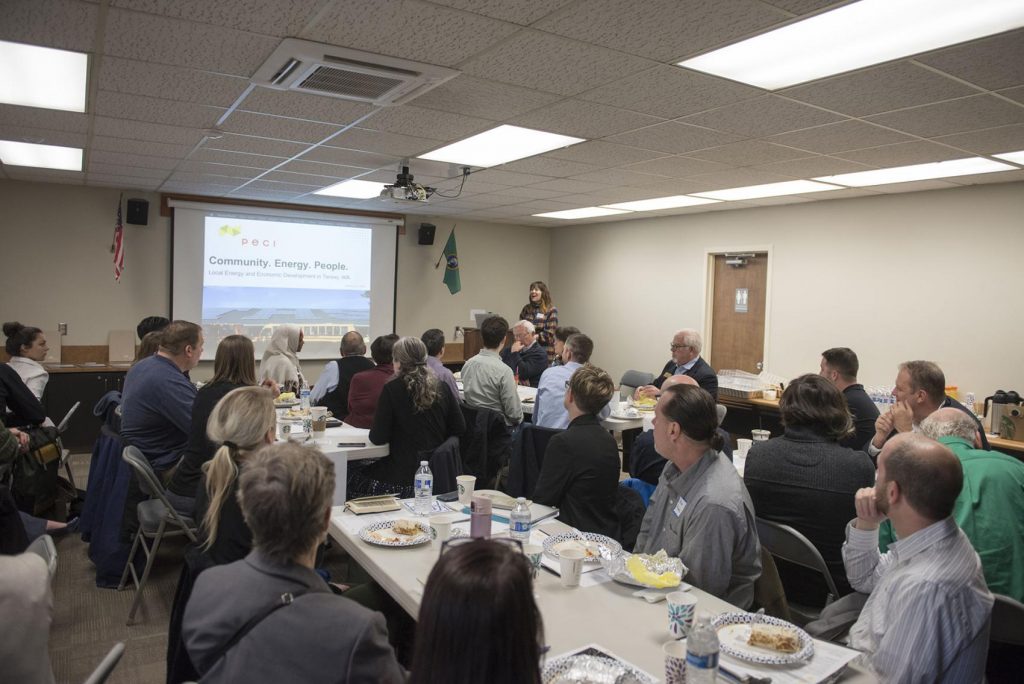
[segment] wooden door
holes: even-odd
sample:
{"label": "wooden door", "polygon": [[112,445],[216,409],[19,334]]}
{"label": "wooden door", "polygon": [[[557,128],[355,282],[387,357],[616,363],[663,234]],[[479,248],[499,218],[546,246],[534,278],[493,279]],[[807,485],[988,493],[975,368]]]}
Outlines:
{"label": "wooden door", "polygon": [[[735,369],[759,374],[763,362],[764,350],[767,273],[767,253],[758,253],[741,257],[714,255],[711,339],[711,354],[710,363],[716,371]],[[743,265],[729,265],[727,261],[743,261]]]}

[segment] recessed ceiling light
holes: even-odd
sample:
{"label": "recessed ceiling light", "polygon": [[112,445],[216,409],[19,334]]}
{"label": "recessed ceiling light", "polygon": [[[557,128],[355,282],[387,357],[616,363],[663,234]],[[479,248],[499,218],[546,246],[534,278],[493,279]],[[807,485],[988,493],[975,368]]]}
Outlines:
{"label": "recessed ceiling light", "polygon": [[991,35],[1024,26],[1024,2],[1011,0],[860,0],[679,63],[683,67],[689,68],[767,89],[773,90]]}
{"label": "recessed ceiling light", "polygon": [[0,160],[6,165],[75,171],[82,171],[83,150],[79,148],[0,140]]}
{"label": "recessed ceiling light", "polygon": [[1024,150],[1021,151],[992,155],[998,158],[1018,164],[1024,165]]}
{"label": "recessed ceiling light", "polygon": [[24,44],[0,41],[0,103],[79,112],[85,112],[88,59],[87,54]]}
{"label": "recessed ceiling light", "polygon": [[827,191],[842,189],[836,186],[807,180],[797,180],[782,182],[741,187],[706,192],[692,193],[697,196],[726,201],[732,201]]}
{"label": "recessed ceiling light", "polygon": [[683,195],[671,196],[634,201],[604,205],[600,206],[629,211],[649,211],[699,205],[716,202],[719,200]]}
{"label": "recessed ceiling light", "polygon": [[341,197],[363,199],[374,198],[379,196],[386,183],[378,182],[373,182],[355,179],[349,179],[314,192],[313,194]]}
{"label": "recessed ceiling light", "polygon": [[503,125],[440,148],[419,157],[425,159],[479,167],[490,167],[583,142],[584,139],[525,128],[509,125]]}
{"label": "recessed ceiling light", "polygon": [[587,207],[583,208],[543,213],[532,215],[538,217],[562,219],[568,220],[597,217],[617,214],[630,213],[627,211],[602,207]]}
{"label": "recessed ceiling light", "polygon": [[818,181],[853,187],[858,187],[969,175],[1011,170],[1015,170],[1015,167],[980,157],[969,158],[850,173],[816,178]]}

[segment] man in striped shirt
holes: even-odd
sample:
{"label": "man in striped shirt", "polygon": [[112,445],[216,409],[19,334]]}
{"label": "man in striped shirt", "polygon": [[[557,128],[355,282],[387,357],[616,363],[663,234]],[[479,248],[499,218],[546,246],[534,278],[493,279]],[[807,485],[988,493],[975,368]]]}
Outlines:
{"label": "man in striped shirt", "polygon": [[[848,578],[854,589],[870,595],[850,634],[850,646],[866,653],[870,666],[884,682],[979,682],[984,678],[993,598],[985,583],[979,558],[951,515],[964,481],[960,462],[946,446],[918,434],[904,433],[887,440],[879,456],[876,487],[858,490],[855,500],[857,516],[848,527],[843,556]],[[878,527],[888,516],[899,538],[883,556],[878,549]]]}

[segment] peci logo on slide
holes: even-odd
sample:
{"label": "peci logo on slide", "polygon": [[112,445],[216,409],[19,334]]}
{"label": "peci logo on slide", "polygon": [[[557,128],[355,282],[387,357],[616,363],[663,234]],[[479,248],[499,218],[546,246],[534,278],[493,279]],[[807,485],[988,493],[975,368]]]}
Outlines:
{"label": "peci logo on slide", "polygon": [[225,224],[219,227],[219,236],[228,238],[239,237],[242,247],[264,247],[269,248],[277,246],[276,240],[270,239],[248,238],[242,236],[242,231],[240,226],[233,226]]}

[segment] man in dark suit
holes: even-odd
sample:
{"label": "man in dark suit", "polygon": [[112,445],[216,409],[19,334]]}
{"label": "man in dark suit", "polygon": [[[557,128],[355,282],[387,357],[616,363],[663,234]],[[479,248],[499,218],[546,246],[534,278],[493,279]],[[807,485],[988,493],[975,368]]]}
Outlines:
{"label": "man in dark suit", "polygon": [[518,379],[518,384],[537,388],[541,375],[548,366],[548,359],[546,350],[537,341],[537,337],[533,323],[527,320],[520,320],[513,327],[514,341],[501,352],[501,358],[513,371]]}
{"label": "man in dark suit", "polygon": [[577,369],[571,377],[563,400],[570,417],[569,428],[549,439],[533,496],[535,502],[560,508],[560,520],[583,531],[598,533],[617,539],[619,529],[615,509],[620,466],[617,444],[610,433],[601,426],[597,414],[608,402],[614,391],[614,382],[604,370],[588,364]]}
{"label": "man in dark suit", "polygon": [[366,347],[363,336],[358,331],[350,331],[342,337],[340,345],[341,358],[328,362],[325,366],[311,393],[311,400],[314,405],[327,407],[335,418],[343,421],[348,413],[348,396],[352,378],[356,373],[373,368],[375,363],[366,357]]}
{"label": "man in dark suit", "polygon": [[696,330],[684,329],[675,334],[670,345],[672,358],[651,384],[636,389],[636,396],[659,396],[665,379],[674,375],[685,375],[691,377],[717,401],[718,387],[717,373],[700,356],[702,345],[702,337]]}
{"label": "man in dark suit", "polygon": [[855,432],[838,443],[842,446],[863,451],[875,432],[875,422],[879,415],[879,411],[864,389],[863,385],[857,382],[857,375],[859,371],[859,363],[857,355],[850,348],[838,347],[823,351],[820,363],[820,375],[830,381],[843,394],[854,422]]}

